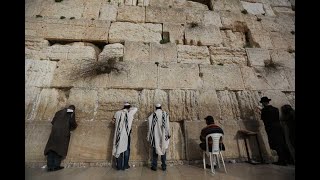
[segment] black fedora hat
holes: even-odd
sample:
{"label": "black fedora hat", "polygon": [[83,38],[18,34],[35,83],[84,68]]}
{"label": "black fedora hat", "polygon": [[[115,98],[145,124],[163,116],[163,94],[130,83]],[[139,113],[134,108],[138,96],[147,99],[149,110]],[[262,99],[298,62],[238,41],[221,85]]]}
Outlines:
{"label": "black fedora hat", "polygon": [[265,96],[261,98],[260,103],[264,102],[268,102],[272,100]]}

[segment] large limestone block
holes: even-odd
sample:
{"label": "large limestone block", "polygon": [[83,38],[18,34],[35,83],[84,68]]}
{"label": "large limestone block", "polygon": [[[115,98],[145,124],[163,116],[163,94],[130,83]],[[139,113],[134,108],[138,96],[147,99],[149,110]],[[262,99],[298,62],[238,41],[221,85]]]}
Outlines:
{"label": "large limestone block", "polygon": [[[184,8],[190,9],[203,10],[201,11],[208,10],[209,10],[208,6],[206,4],[205,5],[203,1],[203,3],[190,1],[186,1],[184,5],[186,7]],[[177,1],[179,0],[175,0]]]}
{"label": "large limestone block", "polygon": [[65,107],[66,106],[67,98],[66,94],[69,90],[63,90],[48,88],[43,88],[40,93],[36,99],[34,103],[32,112],[25,119],[29,120],[51,121],[57,111]]}
{"label": "large limestone block", "polygon": [[250,32],[258,32],[263,29],[264,29],[264,28],[261,23],[261,21],[257,21],[257,16],[253,15],[251,15],[247,14],[247,15],[243,17],[243,21],[244,20],[247,27]]}
{"label": "large limestone block", "polygon": [[160,24],[154,24],[148,23],[142,24],[138,24],[126,22],[115,22],[111,24],[111,25],[109,33],[109,43],[114,43],[128,41],[132,41],[153,42],[158,42],[162,39],[161,35],[162,31],[162,25]]}
{"label": "large limestone block", "polygon": [[210,60],[209,51],[207,47],[205,46],[197,46],[183,45],[179,45],[177,46],[178,54],[178,62],[183,63],[187,63],[206,64],[210,64]]}
{"label": "large limestone block", "polygon": [[293,51],[291,50],[295,51],[295,35],[290,33],[282,33],[281,35],[283,40],[286,41],[287,46],[288,44],[288,49],[286,50],[291,51]]}
{"label": "large limestone block", "polygon": [[103,61],[107,60],[111,58],[119,58],[124,56],[124,46],[122,44],[118,43],[113,43],[115,44],[109,44],[105,46],[104,45],[103,51],[99,54],[98,58],[98,61]]}
{"label": "large limestone block", "polygon": [[117,17],[118,7],[117,5],[114,5],[103,3],[101,6],[99,18],[99,20],[113,21],[112,22],[116,21]]}
{"label": "large limestone block", "polygon": [[199,145],[201,143],[200,138],[201,130],[206,126],[205,121],[184,121],[185,138],[186,150],[186,159],[190,161],[191,160],[198,160],[202,159],[202,151]]}
{"label": "large limestone block", "polygon": [[170,122],[171,136],[170,140],[169,147],[167,150],[167,159],[170,160],[184,160],[187,158],[185,157],[186,151],[185,137],[183,129],[183,123],[179,122]]}
{"label": "large limestone block", "polygon": [[67,19],[53,19],[43,18],[39,19],[31,18],[26,18],[25,24],[26,24],[25,34],[28,36],[35,36],[53,40],[59,40],[88,41],[92,41],[107,42],[108,38],[108,33],[110,25],[110,21],[92,20]]}
{"label": "large limestone block", "polygon": [[287,97],[288,101],[289,101],[291,106],[292,106],[293,109],[295,109],[295,92],[286,92],[285,94]]}
{"label": "large limestone block", "polygon": [[36,87],[32,86],[25,86],[25,121],[32,120],[28,118],[30,118],[33,112],[34,108],[34,107],[36,104],[36,102],[41,91],[41,88]]}
{"label": "large limestone block", "polygon": [[25,62],[25,86],[30,86],[45,87],[49,87],[51,84],[52,80],[54,76],[54,70],[56,69],[57,63],[58,62],[54,62],[45,60],[38,60],[26,59]]}
{"label": "large limestone block", "polygon": [[221,111],[219,101],[217,94],[215,90],[200,90],[199,95],[199,119],[203,121],[206,116],[210,115],[214,117],[214,119],[218,120],[221,119]]}
{"label": "large limestone block", "polygon": [[150,7],[146,7],[146,22],[155,23],[185,23],[186,21],[186,15],[184,9],[180,8],[170,8],[158,7],[148,6]]}
{"label": "large limestone block", "polygon": [[247,56],[244,48],[232,48],[220,47],[216,47],[210,46],[209,48],[210,52],[210,56],[212,64],[230,64],[247,65]]}
{"label": "large limestone block", "polygon": [[[159,79],[159,88],[164,89],[196,89],[200,86],[201,80],[199,76],[199,68],[197,64],[160,64],[159,67],[160,67],[159,72],[160,72],[158,77]],[[154,73],[155,71],[151,72]]]}
{"label": "large limestone block", "polygon": [[288,45],[287,43],[282,36],[281,33],[277,32],[270,32],[270,38],[274,49],[277,49],[288,50]]}
{"label": "large limestone block", "polygon": [[232,91],[225,90],[223,91],[217,91],[217,96],[219,101],[221,113],[221,118],[220,116],[221,121],[235,120],[239,120],[240,118],[240,110],[236,93]]}
{"label": "large limestone block", "polygon": [[185,28],[184,25],[180,24],[170,23],[163,23],[163,32],[169,32],[169,34],[170,42],[178,44],[183,44],[184,38],[184,32]]}
{"label": "large limestone block", "polygon": [[177,47],[175,43],[167,43],[163,44],[155,43],[150,43],[150,52],[151,50],[150,56],[150,60],[153,62],[177,62]]}
{"label": "large limestone block", "polygon": [[99,19],[99,13],[101,16],[101,10],[100,12],[102,5],[101,0],[94,0],[90,1],[86,1],[84,4],[84,10],[82,14],[82,18],[87,19]]}
{"label": "large limestone block", "polygon": [[291,7],[290,1],[288,0],[274,0],[266,1],[264,0],[264,1],[269,3],[270,5],[275,6],[282,6]]}
{"label": "large limestone block", "polygon": [[35,15],[40,14],[41,10],[41,5],[42,1],[36,0],[27,0],[29,1],[25,1],[25,17],[28,17],[37,16]]}
{"label": "large limestone block", "polygon": [[263,7],[265,11],[267,16],[276,16],[274,13],[274,12],[270,4],[268,4],[264,3],[263,6]]}
{"label": "large limestone block", "polygon": [[149,2],[149,7],[168,7],[173,5],[173,2],[176,0],[148,0]]}
{"label": "large limestone block", "polygon": [[284,71],[287,79],[290,85],[292,91],[293,90],[294,92],[295,88],[295,69],[288,68],[284,68]]}
{"label": "large limestone block", "polygon": [[140,107],[138,113],[139,119],[143,121],[145,120],[154,112],[155,108],[155,104],[160,103],[162,107],[162,111],[163,110],[169,113],[169,117],[170,121],[172,121],[170,112],[169,111],[169,103],[168,94],[166,91],[158,89],[152,90],[145,89],[141,91],[139,103],[140,103]]}
{"label": "large limestone block", "polygon": [[249,90],[283,90],[283,91],[291,89],[290,85],[287,79],[283,68],[277,67],[276,69],[269,67],[257,67],[253,68],[245,67],[241,67],[245,88]]}
{"label": "large limestone block", "polygon": [[242,26],[243,26],[244,19],[243,15],[239,12],[233,12],[235,11],[227,12],[229,11],[224,11],[219,13],[220,15],[222,26],[225,29],[230,29],[234,31],[244,31]]}
{"label": "large limestone block", "polygon": [[268,50],[267,49],[257,48],[246,48],[246,53],[247,51],[249,65],[252,67],[253,66],[265,66],[265,62],[270,62],[271,58]]}
{"label": "large limestone block", "polygon": [[94,121],[82,121],[78,122],[78,126],[76,130],[72,134],[70,139],[68,155],[64,162],[83,162],[106,161],[110,161],[112,156],[112,147],[114,132],[114,127],[111,123],[104,121],[100,122]]}
{"label": "large limestone block", "polygon": [[49,41],[42,38],[28,37],[29,36],[25,37],[25,59],[30,59],[39,60],[46,59],[46,54],[45,50],[48,46],[49,48]]}
{"label": "large limestone block", "polygon": [[223,141],[224,144],[226,149],[223,153],[224,158],[237,158],[245,156],[246,152],[245,151],[244,143],[239,140],[237,134],[238,130],[240,130],[240,126],[238,125],[237,121],[232,120],[229,120],[225,121],[220,121],[222,122],[220,126],[220,124],[217,124],[222,128],[224,132]]}
{"label": "large limestone block", "polygon": [[221,45],[222,41],[222,37],[220,31],[220,30],[217,26],[211,25],[212,26],[207,26],[197,25],[199,26],[191,27],[193,26],[186,27],[185,32],[185,36],[186,44],[189,45],[204,45],[206,46],[210,45],[217,46]]}
{"label": "large limestone block", "polygon": [[[153,63],[126,63],[117,61],[114,66],[105,66],[111,71],[100,74],[92,74],[92,76],[85,77],[83,76],[77,77],[76,81],[74,81],[72,85],[75,87],[86,87],[109,88],[157,88],[157,66]],[[89,69],[91,72],[92,68],[92,65],[89,65],[75,73],[80,74]],[[114,70],[117,69],[119,70]]]}
{"label": "large limestone block", "polygon": [[195,23],[199,24],[202,23],[204,16],[204,12],[203,10],[189,9],[185,9],[186,18],[186,22],[189,23]]}
{"label": "large limestone block", "polygon": [[170,90],[169,93],[169,98],[170,102],[169,106],[170,114],[170,121],[174,121],[193,120],[198,120],[198,105],[199,93],[198,91],[190,90]]}
{"label": "large limestone block", "polygon": [[[260,119],[260,115],[256,110],[257,106],[260,105],[261,105],[259,101],[260,101],[260,96],[258,92],[256,91],[239,91],[235,93],[239,104],[240,114],[240,118],[243,120],[256,120]],[[250,130],[249,128],[248,130]]]}
{"label": "large limestone block", "polygon": [[140,62],[149,62],[151,61],[150,56],[150,45],[149,43],[141,42],[129,41],[125,41],[124,46],[124,60],[125,62],[129,61]]}
{"label": "large limestone block", "polygon": [[219,13],[212,11],[205,11],[204,14],[202,24],[206,26],[210,25],[208,26],[213,25],[219,27],[219,28],[222,27],[221,19]]}
{"label": "large limestone block", "polygon": [[148,129],[147,122],[145,122],[141,125],[134,125],[132,126],[131,139],[130,161],[133,163],[135,162],[133,161],[139,161],[148,162],[150,151],[151,149],[149,143],[146,138],[147,136],[147,131]]}
{"label": "large limestone block", "polygon": [[65,1],[58,3],[57,3],[54,1],[41,1],[41,6],[38,8],[42,10],[38,13],[44,17],[56,18],[60,18],[62,16],[66,17],[68,19],[71,17],[76,17],[74,18],[79,19],[83,18],[82,15],[84,11],[86,6],[84,5],[85,3],[81,0],[76,0],[72,1]]}
{"label": "large limestone block", "polygon": [[267,91],[262,91],[261,93],[261,97],[263,96],[267,96],[270,100],[271,98],[270,104],[275,107],[279,109],[280,115],[281,117],[281,106],[285,105],[286,104],[290,104],[290,102],[287,97],[286,94],[281,91],[275,90],[265,90]]}
{"label": "large limestone block", "polygon": [[223,65],[214,65],[210,66],[200,65],[200,72],[202,73],[203,77],[202,76],[203,82],[203,88],[207,89],[211,89],[213,87],[217,90],[222,90],[226,89],[233,90],[243,90],[244,88],[242,77],[240,69],[238,65],[230,64],[225,64]]}
{"label": "large limestone block", "polygon": [[277,16],[275,20],[275,24],[276,23],[281,26],[280,31],[284,32],[288,32],[288,33],[292,31],[295,31],[295,16],[290,14],[282,14],[278,16]]}
{"label": "large limestone block", "polygon": [[51,131],[51,126],[50,122],[39,121],[35,121],[33,122],[26,122],[25,125],[25,161],[28,162],[46,162],[46,157],[44,154],[44,150]]}
{"label": "large limestone block", "polygon": [[139,23],[140,22],[145,22],[145,7],[135,6],[120,6],[118,10],[117,19],[117,21],[123,21]]}
{"label": "large limestone block", "polygon": [[124,5],[129,6],[136,6],[137,4],[137,0],[124,0]]}
{"label": "large limestone block", "polygon": [[214,11],[224,11],[239,12],[243,9],[241,4],[239,0],[220,0],[218,1],[211,1],[213,8]]}
{"label": "large limestone block", "polygon": [[261,17],[261,23],[264,29],[270,32],[276,31],[279,32],[277,31],[282,31],[285,29],[282,26],[284,25],[280,24],[276,21],[277,19],[273,17]]}
{"label": "large limestone block", "polygon": [[67,104],[72,104],[76,106],[76,116],[77,120],[87,120],[91,121],[94,120],[94,117],[97,111],[96,111],[98,107],[98,94],[97,90],[83,89],[76,88],[72,88],[70,91],[69,97],[67,102],[69,103]]}
{"label": "large limestone block", "polygon": [[[250,30],[251,40],[254,48],[255,47],[267,49],[272,49],[274,44],[272,40],[271,41],[270,33],[268,31],[264,30]],[[274,40],[277,42],[279,41]]]}
{"label": "large limestone block", "polygon": [[248,13],[256,15],[265,14],[264,7],[263,9],[263,4],[261,3],[254,3],[242,1],[240,1],[243,7]]}
{"label": "large limestone block", "polygon": [[246,38],[244,33],[242,32],[234,32],[231,30],[222,30],[221,33],[223,41],[223,45],[224,47],[239,48],[243,48],[246,44]]}
{"label": "large limestone block", "polygon": [[[139,96],[138,91],[134,90],[129,90],[111,89],[107,89],[99,88],[98,91],[98,107],[95,107],[95,120],[100,121],[105,121],[110,122],[114,116],[115,112],[122,109],[124,105],[124,102],[129,102],[133,106],[138,108],[138,111],[140,111],[139,104]],[[134,121],[138,121],[138,112],[137,112],[134,117]]]}
{"label": "large limestone block", "polygon": [[126,5],[125,4],[125,0],[110,0],[110,3],[109,0],[108,1],[108,5],[109,4],[120,6]]}
{"label": "large limestone block", "polygon": [[286,51],[280,50],[275,50],[271,51],[271,58],[273,62],[279,64],[281,66],[293,69],[295,69],[295,60],[294,56]]}

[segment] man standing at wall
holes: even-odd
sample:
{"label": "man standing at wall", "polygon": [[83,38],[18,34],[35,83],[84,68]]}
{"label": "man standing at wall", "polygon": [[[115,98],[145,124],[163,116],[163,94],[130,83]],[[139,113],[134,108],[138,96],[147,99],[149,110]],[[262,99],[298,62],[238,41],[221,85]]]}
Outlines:
{"label": "man standing at wall", "polygon": [[261,110],[261,119],[264,123],[265,128],[268,138],[269,145],[271,149],[273,149],[277,152],[278,156],[278,161],[273,164],[279,165],[286,166],[289,161],[290,161],[290,157],[288,148],[286,145],[284,133],[280,123],[279,114],[279,110],[268,103],[272,100],[267,97],[262,97],[260,101],[261,104],[262,102],[263,107]]}
{"label": "man standing at wall", "polygon": [[57,112],[56,113],[52,121],[51,120],[52,128],[51,133],[45,148],[44,153],[47,157],[47,165],[48,171],[54,171],[59,170],[64,168],[65,167],[61,166],[60,167],[61,161],[67,155],[70,138],[70,131],[72,131],[76,129],[77,128],[77,124],[75,118],[75,105],[71,105],[67,108],[65,108]]}
{"label": "man standing at wall", "polygon": [[131,105],[127,102],[126,102],[123,109],[116,112],[113,119],[113,123],[115,123],[115,129],[113,143],[113,148],[112,155],[115,156],[116,160],[116,166],[117,170],[124,170],[130,168],[129,163],[128,165],[130,154],[130,142],[131,138],[130,136],[131,132],[131,128],[134,117],[134,115],[137,111],[137,107],[131,107]]}
{"label": "man standing at wall", "polygon": [[168,147],[169,143],[169,140],[171,136],[170,134],[169,117],[168,113],[162,110],[161,105],[162,104],[156,104],[155,108],[157,109],[148,117],[148,130],[147,139],[152,147],[153,151],[151,166],[151,170],[156,171],[157,169],[157,165],[158,155],[161,155],[162,169],[164,172],[166,169],[166,151]]}

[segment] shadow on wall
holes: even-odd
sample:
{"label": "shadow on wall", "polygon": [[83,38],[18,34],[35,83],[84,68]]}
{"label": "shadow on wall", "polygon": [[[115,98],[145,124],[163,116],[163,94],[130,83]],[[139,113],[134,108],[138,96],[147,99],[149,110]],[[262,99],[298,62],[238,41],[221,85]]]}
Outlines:
{"label": "shadow on wall", "polygon": [[205,5],[208,6],[209,9],[212,10],[212,7],[211,0],[187,0],[190,1],[200,3]]}
{"label": "shadow on wall", "polygon": [[146,120],[139,125],[137,130],[138,136],[137,154],[141,155],[141,162],[142,160],[144,164],[148,164],[149,161],[151,156],[150,153],[150,148],[149,143],[146,138],[147,137],[147,133],[148,129],[147,128],[148,123]]}

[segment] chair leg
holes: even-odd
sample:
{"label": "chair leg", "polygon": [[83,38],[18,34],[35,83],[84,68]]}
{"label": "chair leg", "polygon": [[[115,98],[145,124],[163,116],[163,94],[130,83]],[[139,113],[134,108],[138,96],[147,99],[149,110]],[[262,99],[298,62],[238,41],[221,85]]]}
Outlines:
{"label": "chair leg", "polygon": [[214,175],[215,173],[213,162],[213,156],[210,152],[210,159],[211,171]]}
{"label": "chair leg", "polygon": [[206,165],[205,158],[206,154],[205,153],[207,152],[203,152],[203,163],[204,169],[206,169]]}
{"label": "chair leg", "polygon": [[226,166],[225,168],[225,163],[221,152],[219,152],[219,153],[221,157],[222,162],[224,167],[225,173],[227,173]]}
{"label": "chair leg", "polygon": [[214,155],[216,156],[216,159],[217,167],[220,168],[220,162],[218,154]]}

